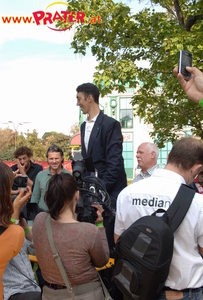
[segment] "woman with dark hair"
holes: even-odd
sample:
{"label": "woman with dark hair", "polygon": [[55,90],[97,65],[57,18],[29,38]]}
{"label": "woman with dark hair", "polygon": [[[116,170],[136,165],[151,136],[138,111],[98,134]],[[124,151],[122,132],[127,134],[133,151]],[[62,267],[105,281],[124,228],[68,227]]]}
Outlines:
{"label": "woman with dark hair", "polygon": [[98,217],[95,225],[83,222],[78,222],[75,215],[75,209],[79,197],[79,193],[75,179],[72,175],[65,173],[61,173],[52,176],[49,182],[47,191],[45,195],[45,202],[48,208],[48,213],[44,212],[38,214],[34,220],[33,229],[33,239],[38,261],[45,283],[43,288],[42,299],[47,300],[56,299],[60,300],[65,299],[72,299],[66,287],[53,255],[49,242],[46,227],[46,220],[49,213],[51,218],[51,226],[53,234],[53,238],[55,246],[64,266],[69,280],[73,288],[75,299],[82,300],[103,300],[104,298],[100,282],[95,267],[102,267],[108,262],[109,256],[109,250],[104,227],[102,214],[103,210],[101,206],[97,204],[92,204],[97,210]]}
{"label": "woman with dark hair", "polygon": [[0,162],[0,245],[1,243],[0,252],[0,300],[3,300],[3,288],[2,279],[3,273],[8,262],[11,258],[17,255],[21,248],[23,244],[25,235],[24,231],[22,227],[15,224],[19,224],[19,215],[21,207],[26,203],[31,195],[31,191],[29,187],[26,193],[22,189],[19,194],[16,198],[12,205],[11,194],[11,190],[14,180],[14,176],[11,168],[2,162]]}

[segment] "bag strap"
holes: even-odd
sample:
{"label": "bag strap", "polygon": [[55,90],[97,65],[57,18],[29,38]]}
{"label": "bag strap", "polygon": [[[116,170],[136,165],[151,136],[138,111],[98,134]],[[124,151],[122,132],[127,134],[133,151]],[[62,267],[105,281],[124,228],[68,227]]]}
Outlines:
{"label": "bag strap", "polygon": [[56,249],[53,239],[53,235],[51,225],[51,220],[50,215],[48,215],[46,221],[46,225],[48,236],[49,241],[53,254],[53,258],[54,258],[59,269],[65,284],[71,296],[71,298],[75,300],[73,289],[68,278],[67,274],[60,257]]}
{"label": "bag strap", "polygon": [[106,299],[110,299],[108,300],[112,299],[112,300],[114,299],[112,298],[111,297],[105,285],[102,280],[101,276],[100,275],[98,271],[98,274],[102,287],[105,298]]}
{"label": "bag strap", "polygon": [[172,203],[169,208],[165,213],[162,218],[169,218],[170,222],[171,222],[169,226],[170,226],[173,232],[177,229],[183,220],[192,202],[193,198],[195,194],[195,190],[192,188],[184,184],[182,184],[179,189]]}

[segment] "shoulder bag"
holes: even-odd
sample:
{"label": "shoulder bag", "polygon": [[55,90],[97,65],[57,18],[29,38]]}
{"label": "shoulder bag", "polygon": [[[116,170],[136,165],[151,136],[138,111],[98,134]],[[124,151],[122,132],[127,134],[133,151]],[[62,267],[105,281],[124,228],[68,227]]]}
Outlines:
{"label": "shoulder bag", "polygon": [[[48,215],[46,221],[46,225],[48,236],[49,242],[53,253],[53,257],[55,260],[60,271],[65,284],[70,295],[73,300],[75,300],[75,296],[73,290],[73,289],[69,280],[67,274],[60,257],[57,251],[53,240],[53,236],[51,226],[51,220],[50,215]],[[105,300],[113,300],[107,290],[98,272],[99,280],[100,280],[103,291],[105,298]]]}

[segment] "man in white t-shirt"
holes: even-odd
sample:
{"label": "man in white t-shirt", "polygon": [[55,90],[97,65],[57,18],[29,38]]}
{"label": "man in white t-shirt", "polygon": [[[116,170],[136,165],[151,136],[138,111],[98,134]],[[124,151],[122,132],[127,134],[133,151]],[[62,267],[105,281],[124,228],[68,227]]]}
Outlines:
{"label": "man in white t-shirt", "polygon": [[[169,206],[175,197],[181,184],[190,184],[199,173],[203,165],[203,144],[201,140],[195,139],[190,137],[181,139],[175,143],[168,157],[168,161],[165,169],[158,169],[154,171],[151,177],[132,184],[125,188],[119,195],[117,201],[117,207],[114,234],[115,242],[122,233],[133,223],[142,216],[151,214],[155,211],[160,208],[167,210]],[[196,193],[192,203],[184,219],[174,235],[174,251],[169,274],[165,284],[165,288],[160,296],[159,300],[166,299],[203,299],[201,288],[203,285],[203,262],[202,258],[203,254],[203,198],[201,194]],[[196,294],[196,298],[192,297]]]}

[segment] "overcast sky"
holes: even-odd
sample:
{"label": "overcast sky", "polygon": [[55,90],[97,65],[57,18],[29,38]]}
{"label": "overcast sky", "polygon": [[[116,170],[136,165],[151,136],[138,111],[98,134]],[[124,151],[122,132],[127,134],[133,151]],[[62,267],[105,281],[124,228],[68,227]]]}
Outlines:
{"label": "overcast sky", "polygon": [[[84,57],[74,54],[72,49],[70,49],[70,42],[73,35],[73,31],[58,32],[51,30],[45,26],[38,26],[35,24],[4,24],[1,17],[18,16],[32,16],[32,12],[45,9],[49,4],[55,2],[48,0],[21,0],[17,1],[7,0],[6,1],[0,0],[0,81],[1,85],[0,92],[1,103],[0,116],[0,127],[4,128],[8,126],[12,129],[16,128],[20,132],[32,131],[36,129],[40,138],[46,131],[55,131],[69,134],[71,126],[79,121],[79,110],[76,104],[76,87],[83,82],[92,82],[96,64],[96,60],[92,57],[90,52]],[[140,5],[137,1],[130,1],[126,0],[127,4],[135,11],[139,10],[145,4]],[[60,5],[59,12],[67,7]],[[2,124],[12,120],[13,124]],[[26,124],[18,125],[21,122],[30,122]]]}

